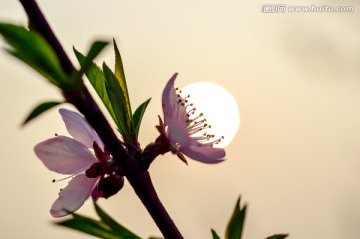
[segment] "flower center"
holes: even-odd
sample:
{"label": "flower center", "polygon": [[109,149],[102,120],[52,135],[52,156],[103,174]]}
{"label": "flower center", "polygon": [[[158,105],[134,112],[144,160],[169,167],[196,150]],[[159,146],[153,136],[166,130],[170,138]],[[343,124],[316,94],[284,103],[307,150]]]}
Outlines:
{"label": "flower center", "polygon": [[189,103],[190,94],[183,98],[181,95],[182,91],[176,88],[177,95],[176,106],[176,116],[178,120],[184,120],[186,124],[186,130],[189,136],[192,141],[192,144],[199,146],[213,146],[216,144],[220,143],[224,136],[222,136],[216,139],[214,134],[209,134],[206,130],[210,129],[211,125],[208,124],[206,119],[203,113],[197,114],[197,110],[194,106],[193,103]]}
{"label": "flower center", "polygon": [[92,197],[96,200],[100,197],[107,198],[115,194],[122,188],[124,184],[124,180],[123,176],[120,176],[115,173],[113,169],[109,163],[112,158],[109,152],[108,153],[105,147],[104,151],[98,146],[95,141],[93,145],[94,151],[96,156],[99,161],[93,164],[89,169],[84,172],[88,178],[100,178],[98,183],[95,189],[91,192]]}

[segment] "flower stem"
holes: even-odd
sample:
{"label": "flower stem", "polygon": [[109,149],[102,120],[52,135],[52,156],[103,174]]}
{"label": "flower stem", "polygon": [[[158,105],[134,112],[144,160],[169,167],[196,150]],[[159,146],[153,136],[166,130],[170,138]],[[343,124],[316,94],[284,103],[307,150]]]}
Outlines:
{"label": "flower stem", "polygon": [[[114,156],[114,163],[127,178],[129,182],[159,228],[165,238],[178,239],[184,238],[180,232],[162,204],[156,192],[151,180],[149,173],[140,166],[137,159],[135,161],[132,157],[142,157],[137,155],[129,155],[122,145],[109,124],[92,97],[86,87],[82,85],[81,89],[67,93],[64,96],[67,101],[75,106],[84,116],[97,133],[104,143],[109,151]],[[28,16],[30,28],[36,31],[43,36],[54,50],[61,63],[63,69],[69,76],[73,71],[74,67],[71,62],[54,33],[51,29],[35,0],[19,0],[23,6]]]}

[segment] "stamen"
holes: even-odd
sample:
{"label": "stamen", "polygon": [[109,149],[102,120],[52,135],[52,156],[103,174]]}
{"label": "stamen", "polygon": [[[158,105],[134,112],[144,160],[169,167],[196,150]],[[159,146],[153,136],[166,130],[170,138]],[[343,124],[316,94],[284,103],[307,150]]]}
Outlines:
{"label": "stamen", "polygon": [[[191,117],[196,113],[196,109],[193,105],[193,103],[189,103],[190,94],[183,98],[181,95],[182,91],[177,87],[174,89],[176,90],[178,99],[176,101],[176,114],[179,119],[183,119],[186,115],[187,131],[189,136],[192,140],[192,144],[195,144],[199,146],[212,146],[221,142],[224,136],[216,139],[214,134],[210,134],[204,131],[213,127],[209,124],[208,124],[206,119],[203,113],[198,114],[196,117]],[[199,133],[203,130],[203,134]]]}
{"label": "stamen", "polygon": [[195,128],[189,129],[188,130],[189,134],[194,134],[203,130],[207,128],[208,127],[201,126],[201,125]]}
{"label": "stamen", "polygon": [[[190,119],[191,121],[195,121],[195,123],[197,119],[202,117],[203,115],[203,113],[200,113],[199,115],[194,118]],[[205,119],[202,120],[198,122],[203,122],[207,120]],[[195,109],[196,109],[196,108],[195,107]]]}
{"label": "stamen", "polygon": [[[189,95],[182,99],[181,92],[182,94],[181,89],[177,95],[178,99],[176,101],[176,105],[174,106],[178,106],[174,108],[176,108],[176,115],[180,118],[182,118],[185,114],[186,116],[186,109],[190,106],[192,106],[193,105],[188,103],[188,98],[191,96]],[[178,90],[178,88],[175,89]]]}
{"label": "stamen", "polygon": [[209,125],[205,123],[205,124],[202,123],[206,122],[206,119],[203,119],[203,120],[191,122],[193,123],[188,125],[190,126],[187,127],[189,133],[192,134],[196,131],[196,133],[199,129],[203,130],[201,129],[210,128],[208,127]]}
{"label": "stamen", "polygon": [[[212,146],[216,144],[219,144],[224,138],[224,136],[223,136],[220,138],[206,143],[202,143],[202,144],[198,146],[204,145],[203,146],[207,145],[208,146]],[[211,135],[211,138],[215,137],[213,136],[215,135]]]}
{"label": "stamen", "polygon": [[185,101],[186,104],[188,102],[188,98],[190,98],[190,95],[187,95],[187,96],[182,99]]}
{"label": "stamen", "polygon": [[60,179],[57,180],[53,179],[52,181],[53,183],[62,181],[70,178],[74,177],[74,175],[70,175],[70,176]]}

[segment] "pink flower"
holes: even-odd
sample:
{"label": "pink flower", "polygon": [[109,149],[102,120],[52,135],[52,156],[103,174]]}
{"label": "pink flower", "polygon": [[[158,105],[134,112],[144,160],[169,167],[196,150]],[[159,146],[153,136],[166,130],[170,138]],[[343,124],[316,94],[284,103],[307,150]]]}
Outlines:
{"label": "pink flower", "polygon": [[224,149],[212,147],[220,141],[224,137],[214,140],[214,135],[210,135],[205,131],[212,126],[206,124],[206,119],[204,118],[202,113],[195,115],[196,110],[193,106],[193,104],[188,103],[188,95],[184,98],[180,95],[181,91],[177,94],[178,89],[174,87],[174,83],[177,76],[176,72],[170,79],[166,85],[162,97],[162,106],[164,114],[164,130],[170,144],[170,150],[174,153],[180,152],[193,159],[201,162],[210,164],[222,162],[225,155]]}
{"label": "pink flower", "polygon": [[112,158],[105,148],[104,144],[93,129],[81,115],[75,112],[61,108],[59,111],[69,133],[73,138],[65,136],[58,136],[47,140],[36,145],[34,149],[36,155],[44,164],[49,170],[72,177],[67,187],[60,191],[58,199],[53,204],[50,212],[53,217],[63,217],[79,209],[90,196],[95,200],[101,197],[107,198],[113,195],[119,191],[123,185],[123,178],[115,174],[109,164]]}

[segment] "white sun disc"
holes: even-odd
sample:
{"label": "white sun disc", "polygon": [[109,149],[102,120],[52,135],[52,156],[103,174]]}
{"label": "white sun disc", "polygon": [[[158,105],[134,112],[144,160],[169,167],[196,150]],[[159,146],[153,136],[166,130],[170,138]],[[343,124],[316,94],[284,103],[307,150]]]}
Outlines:
{"label": "white sun disc", "polygon": [[193,107],[195,107],[198,114],[202,112],[207,120],[207,123],[211,125],[211,128],[207,130],[208,133],[215,135],[214,139],[224,137],[219,144],[214,146],[222,148],[226,146],[232,141],[236,134],[240,124],[240,117],[238,107],[235,99],[229,92],[220,86],[214,83],[204,82],[199,83],[195,83],[187,85],[181,89],[183,97],[190,94],[189,103],[193,103]]}

